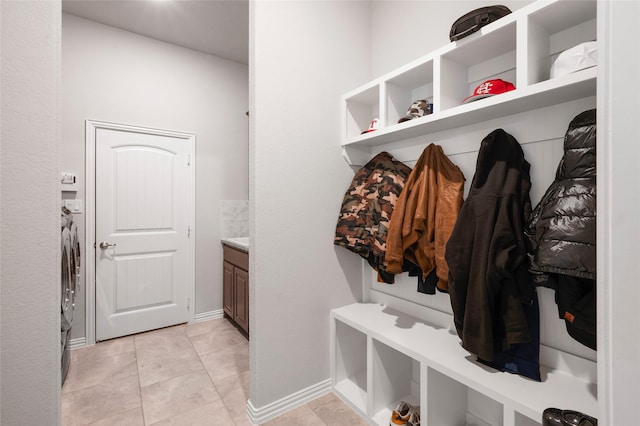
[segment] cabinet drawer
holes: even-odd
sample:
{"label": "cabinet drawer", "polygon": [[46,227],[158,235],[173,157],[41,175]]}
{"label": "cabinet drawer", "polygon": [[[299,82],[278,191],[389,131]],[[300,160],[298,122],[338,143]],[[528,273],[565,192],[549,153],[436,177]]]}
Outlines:
{"label": "cabinet drawer", "polygon": [[244,252],[228,246],[223,244],[223,252],[224,260],[244,270],[248,271],[249,267],[248,262],[248,253]]}

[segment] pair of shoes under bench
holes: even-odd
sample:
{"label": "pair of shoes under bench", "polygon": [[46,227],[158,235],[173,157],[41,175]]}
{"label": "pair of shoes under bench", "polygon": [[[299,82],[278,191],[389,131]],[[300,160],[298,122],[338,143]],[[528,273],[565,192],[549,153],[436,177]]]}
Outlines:
{"label": "pair of shoes under bench", "polygon": [[390,426],[420,426],[420,416],[418,407],[413,407],[409,404],[401,400],[393,411],[389,423]]}

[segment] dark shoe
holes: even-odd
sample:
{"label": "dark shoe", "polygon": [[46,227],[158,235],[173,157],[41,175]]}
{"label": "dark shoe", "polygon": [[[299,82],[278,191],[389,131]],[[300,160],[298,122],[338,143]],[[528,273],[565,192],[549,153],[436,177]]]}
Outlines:
{"label": "dark shoe", "polygon": [[542,426],[597,426],[597,419],[579,412],[571,410],[563,410],[556,408],[549,408],[544,410],[542,418],[543,423]]}
{"label": "dark shoe", "polygon": [[576,411],[568,410],[562,410],[562,418],[565,422],[566,425],[574,426],[597,426],[597,419],[582,413]]}
{"label": "dark shoe", "polygon": [[542,417],[542,426],[566,426],[562,419],[562,410],[557,408],[548,408],[544,410]]}

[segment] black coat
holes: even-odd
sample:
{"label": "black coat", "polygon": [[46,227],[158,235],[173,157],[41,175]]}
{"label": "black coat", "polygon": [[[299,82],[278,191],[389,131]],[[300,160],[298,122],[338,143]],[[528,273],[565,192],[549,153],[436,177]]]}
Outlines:
{"label": "black coat", "polygon": [[[554,182],[550,186],[532,213],[526,232],[531,245],[530,262],[530,271],[546,274],[553,273],[591,279],[596,277],[596,109],[580,113],[570,123],[564,139],[564,155],[559,164]],[[557,285],[543,277],[538,277],[537,282],[541,285],[552,287]]]}
{"label": "black coat", "polygon": [[497,129],[483,139],[478,155],[476,170],[467,200],[463,204],[459,217],[447,245],[445,257],[450,269],[449,278],[449,289],[455,325],[463,347],[487,361],[491,361],[496,353],[504,351],[512,345],[531,341],[523,304],[532,302],[534,291],[527,268],[524,229],[531,211],[529,165],[517,140],[502,129]]}
{"label": "black coat", "polygon": [[586,111],[576,116],[570,123],[564,139],[564,154],[557,170],[555,179],[534,210],[526,230],[526,234],[531,246],[529,256],[530,270],[534,275],[536,285],[555,288],[559,317],[564,319],[567,330],[573,338],[592,349],[596,349],[596,129],[596,109]]}

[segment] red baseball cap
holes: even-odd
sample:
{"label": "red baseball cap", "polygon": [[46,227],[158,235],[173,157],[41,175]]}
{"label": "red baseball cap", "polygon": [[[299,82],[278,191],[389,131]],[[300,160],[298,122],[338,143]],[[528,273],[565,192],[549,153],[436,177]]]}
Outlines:
{"label": "red baseball cap", "polygon": [[481,99],[492,96],[504,93],[510,91],[515,90],[515,86],[511,83],[507,81],[500,79],[491,79],[493,80],[488,80],[477,86],[472,95],[468,97],[463,100],[463,104]]}

